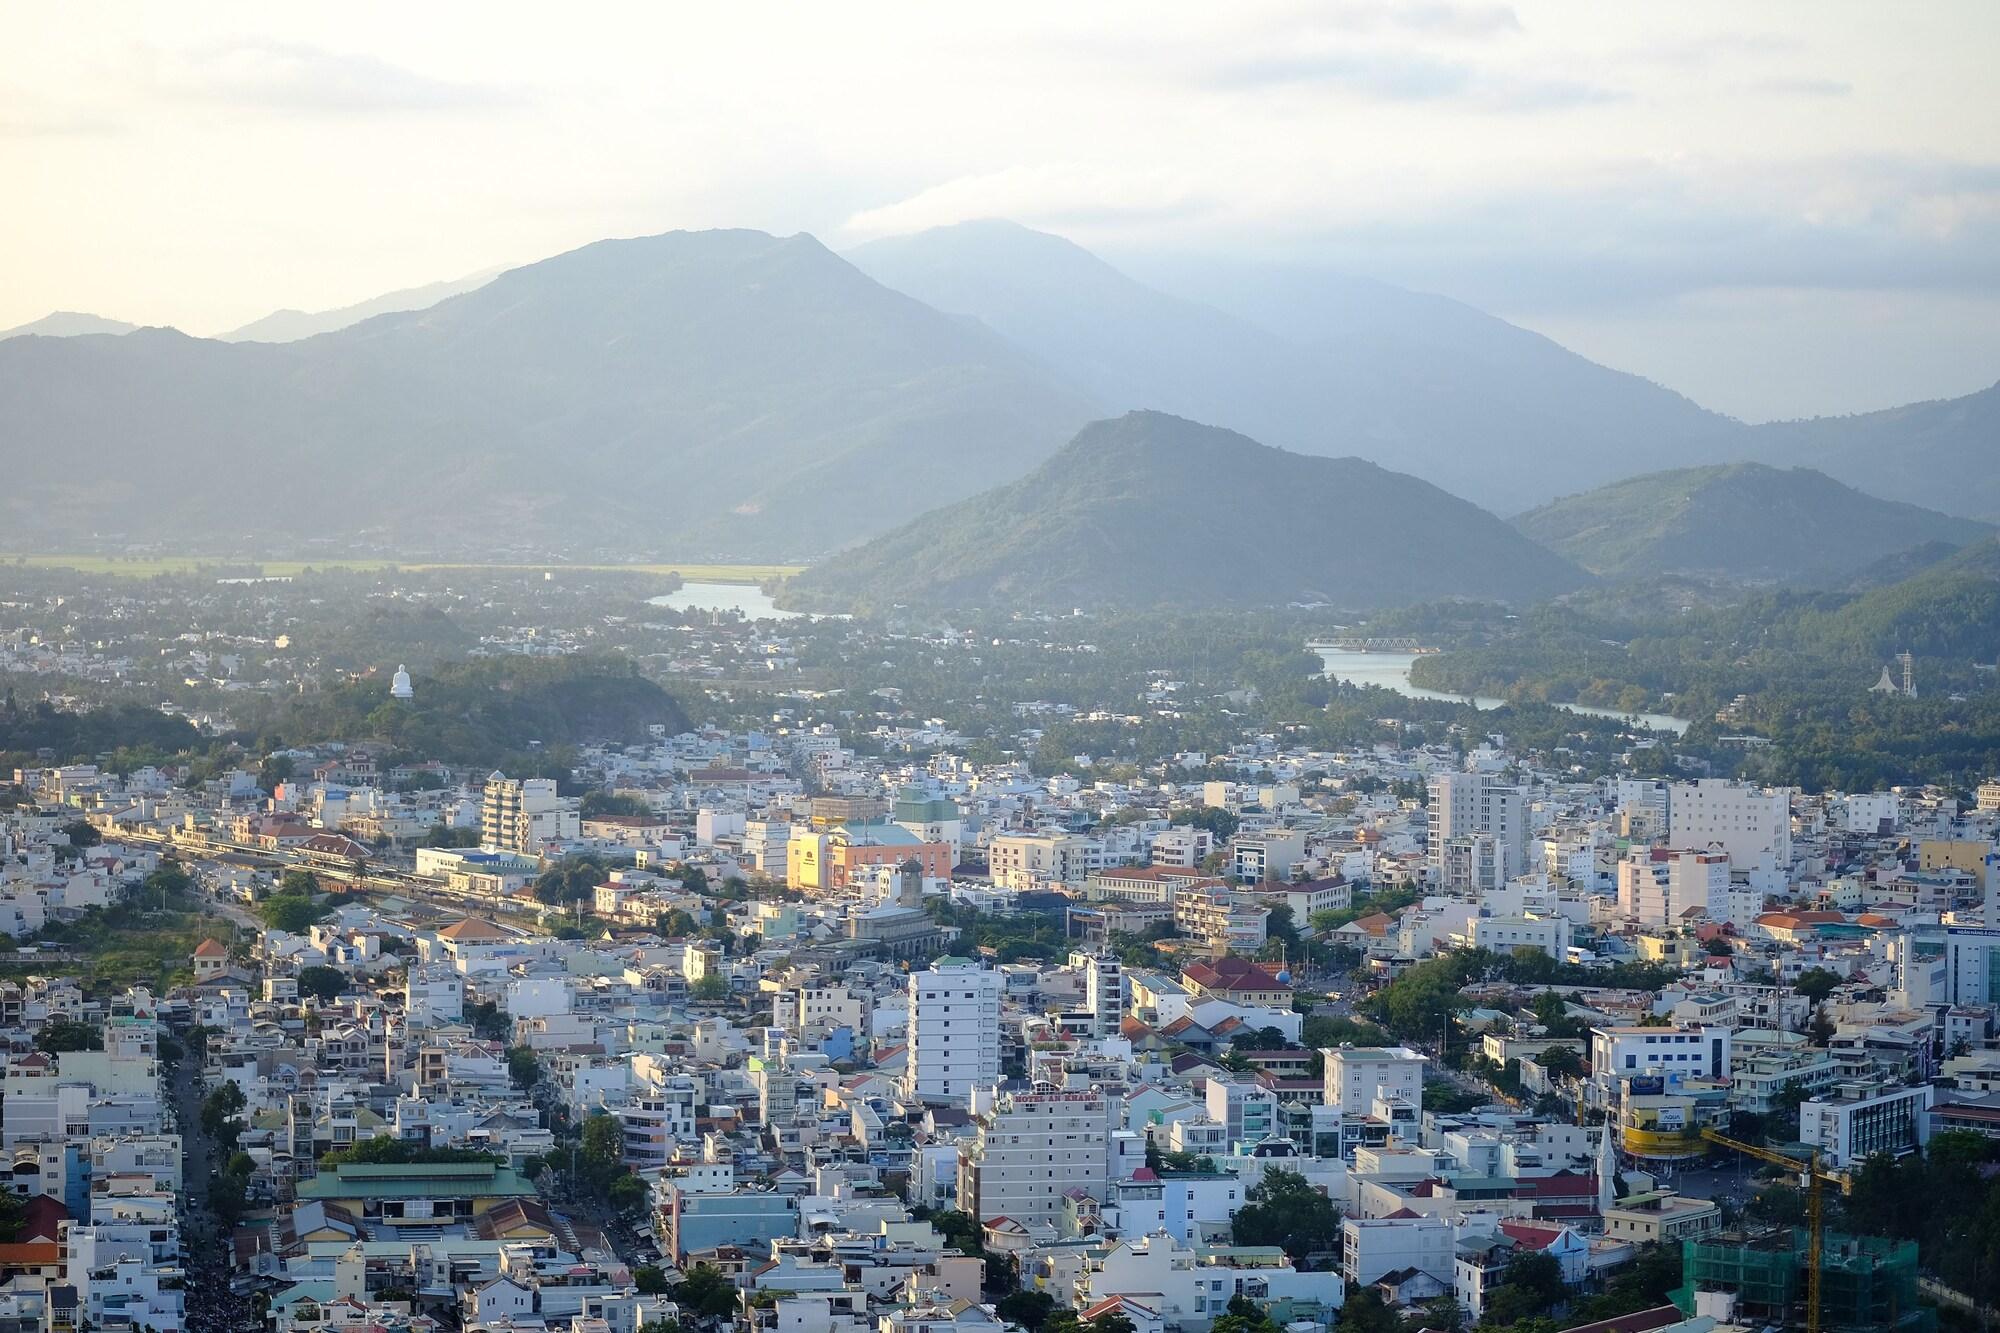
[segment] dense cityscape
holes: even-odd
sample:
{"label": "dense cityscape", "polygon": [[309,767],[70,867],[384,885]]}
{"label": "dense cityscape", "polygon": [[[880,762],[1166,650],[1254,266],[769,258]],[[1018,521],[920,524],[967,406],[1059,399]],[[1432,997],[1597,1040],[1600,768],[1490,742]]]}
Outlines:
{"label": "dense cityscape", "polygon": [[2000,1326],[2000,9],[1985,0],[1612,4],[1575,0],[1279,0],[546,6],[521,0],[163,4],[0,5],[0,583],[0,1333],[1986,1333]]}
{"label": "dense cityscape", "polygon": [[[1672,726],[1525,704],[1488,709],[1332,678],[1408,647],[1303,611],[1242,625],[1235,648],[1197,650],[1115,618],[1017,616],[1007,630],[788,615],[754,586],[582,570],[124,574],[20,567],[5,636],[3,967],[9,1326],[299,1333],[332,1326],[504,1330],[1051,1328],[1559,1328],[1713,1313],[1781,1320],[1805,1302],[1810,1229],[1829,1326],[1926,1327],[1932,1301],[1977,1303],[1997,1235],[1979,1219],[1986,1184],[1940,1163],[1983,1159],[2000,1118],[1995,1028],[2000,780],[1813,792],[1715,775]],[[1945,1188],[1973,1196],[1951,1215],[1923,1203]]]}

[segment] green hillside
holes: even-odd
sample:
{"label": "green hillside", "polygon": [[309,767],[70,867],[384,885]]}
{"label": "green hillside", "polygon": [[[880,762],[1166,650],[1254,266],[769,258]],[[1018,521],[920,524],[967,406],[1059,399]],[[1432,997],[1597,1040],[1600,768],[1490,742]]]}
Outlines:
{"label": "green hillside", "polygon": [[1778,469],[1750,462],[1652,473],[1560,499],[1514,519],[1517,529],[1600,576],[1625,578],[1690,572],[1760,582],[1833,578],[1857,572],[1882,559],[1928,543],[1964,544],[1991,534],[1989,525],[1867,495],[1808,468]]}
{"label": "green hillside", "polygon": [[1319,603],[1362,609],[1450,597],[1523,602],[1571,590],[1588,580],[1575,566],[1524,538],[1492,515],[1423,481],[1358,459],[1313,457],[1270,448],[1232,432],[1152,411],[1088,425],[1063,451],[1021,480],[937,511],[794,578],[780,593],[788,606],[836,610],[880,609],[887,606],[1068,608]]}

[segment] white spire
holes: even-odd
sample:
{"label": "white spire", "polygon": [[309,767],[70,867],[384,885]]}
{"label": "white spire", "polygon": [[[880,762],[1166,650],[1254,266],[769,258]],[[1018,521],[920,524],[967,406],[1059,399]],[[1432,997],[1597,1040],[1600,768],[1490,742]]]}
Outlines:
{"label": "white spire", "polygon": [[1608,1112],[1600,1134],[1597,1168],[1597,1205],[1600,1216],[1615,1204],[1615,1181],[1617,1169],[1617,1160],[1613,1137],[1617,1134],[1616,1110]]}

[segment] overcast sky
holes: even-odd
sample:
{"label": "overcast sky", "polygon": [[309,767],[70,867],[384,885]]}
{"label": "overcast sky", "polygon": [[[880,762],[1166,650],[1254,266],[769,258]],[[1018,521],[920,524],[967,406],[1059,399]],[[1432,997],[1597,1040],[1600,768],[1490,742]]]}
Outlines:
{"label": "overcast sky", "polygon": [[1851,411],[1970,391],[2000,380],[2000,4],[1939,4],[1243,3],[801,5],[199,4],[13,5],[0,14],[0,328],[64,308],[212,334],[281,307],[321,309],[617,236],[720,224],[815,232],[833,246],[972,217],[1001,216],[1062,233],[1113,258],[1210,251],[1320,263],[1456,296],[1745,418]]}

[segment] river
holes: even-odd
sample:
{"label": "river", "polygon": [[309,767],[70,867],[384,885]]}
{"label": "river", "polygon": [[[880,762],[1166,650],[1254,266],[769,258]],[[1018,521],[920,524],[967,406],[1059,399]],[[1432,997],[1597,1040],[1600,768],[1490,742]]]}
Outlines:
{"label": "river", "polygon": [[[1410,681],[1410,670],[1417,658],[1410,654],[1350,651],[1312,644],[1310,651],[1316,652],[1326,665],[1325,674],[1333,679],[1351,684],[1380,686],[1413,698],[1471,704],[1480,710],[1502,707],[1507,701],[1497,698],[1478,696],[1468,697],[1414,686]],[[1690,724],[1685,720],[1658,714],[1642,713],[1635,716],[1637,725],[1650,730],[1683,734]],[[1615,710],[1565,703],[1556,706],[1587,715],[1621,719],[1629,716]]]}
{"label": "river", "polygon": [[738,612],[747,620],[783,620],[797,617],[800,613],[779,609],[770,595],[757,585],[749,583],[687,582],[674,593],[649,599],[651,604],[679,611]]}

